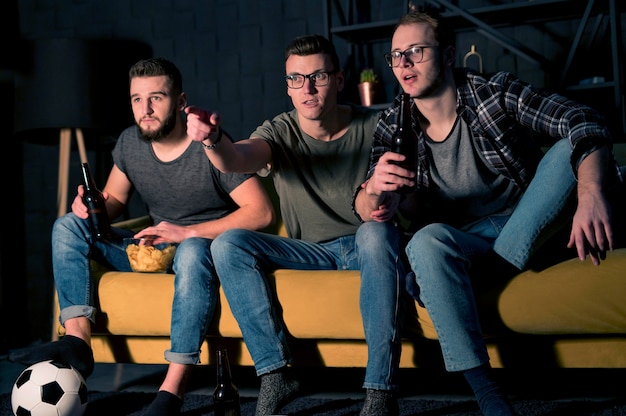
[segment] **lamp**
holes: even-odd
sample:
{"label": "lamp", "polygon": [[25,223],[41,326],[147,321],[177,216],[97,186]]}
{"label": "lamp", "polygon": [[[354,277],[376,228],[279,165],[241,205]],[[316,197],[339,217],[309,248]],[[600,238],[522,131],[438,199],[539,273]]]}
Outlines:
{"label": "lamp", "polygon": [[59,146],[59,163],[57,201],[58,217],[66,213],[67,205],[72,136],[75,135],[79,150],[81,163],[87,160],[82,128],[98,128],[92,103],[94,81],[92,76],[90,46],[88,41],[77,39],[43,39],[25,43],[27,61],[24,73],[16,78],[15,101],[15,133],[19,138],[39,143],[48,143],[53,141],[54,135],[58,134]]}

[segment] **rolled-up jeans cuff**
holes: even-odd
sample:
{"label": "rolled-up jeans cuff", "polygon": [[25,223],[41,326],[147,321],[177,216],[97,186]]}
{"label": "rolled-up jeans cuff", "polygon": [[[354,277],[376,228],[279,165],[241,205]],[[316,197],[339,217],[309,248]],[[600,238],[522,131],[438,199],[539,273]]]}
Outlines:
{"label": "rolled-up jeans cuff", "polygon": [[85,317],[94,324],[95,322],[96,309],[94,307],[86,305],[74,305],[63,309],[60,314],[59,321],[63,327],[65,322],[69,319],[79,317]]}
{"label": "rolled-up jeans cuff", "polygon": [[169,350],[165,350],[164,357],[166,361],[173,363],[185,365],[194,365],[200,363],[200,352],[188,353],[176,353]]}

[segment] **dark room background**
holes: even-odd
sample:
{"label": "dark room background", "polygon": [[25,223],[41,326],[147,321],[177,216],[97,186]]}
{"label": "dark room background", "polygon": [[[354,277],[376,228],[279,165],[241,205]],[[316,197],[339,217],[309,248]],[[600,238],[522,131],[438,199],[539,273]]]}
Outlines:
{"label": "dark room background", "polygon": [[[132,122],[127,95],[127,69],[136,59],[160,55],[174,61],[182,71],[189,103],[221,111],[225,128],[236,138],[245,137],[267,118],[292,108],[284,81],[284,47],[295,36],[318,33],[331,37],[347,70],[349,83],[342,99],[358,102],[356,86],[359,71],[370,66],[380,75],[383,88],[376,105],[383,107],[396,93],[395,81],[381,54],[389,49],[391,24],[408,9],[406,0],[269,0],[264,2],[244,0],[9,0],[1,3],[0,86],[2,105],[0,132],[2,139],[3,206],[5,215],[0,230],[0,317],[3,330],[0,339],[0,355],[13,348],[51,339],[53,287],[50,232],[56,213],[59,149],[58,132],[38,132],[38,140],[14,133],[16,119],[32,118],[58,104],[54,97],[42,97],[37,104],[26,109],[14,102],[16,87],[28,73],[33,41],[52,39],[79,39],[102,45],[93,68],[98,88],[90,94],[104,127],[85,131],[88,158],[102,187],[110,166],[109,151],[121,129]],[[530,0],[457,0],[451,2],[459,25],[457,44],[457,65],[481,66],[486,71],[507,70],[540,87],[548,87],[600,108],[610,119],[618,141],[624,141],[623,108],[615,104],[618,96],[623,104],[623,79],[615,79],[615,56],[624,56],[624,30],[612,28],[610,3],[622,8],[620,0],[596,0],[587,28],[579,29],[588,1],[560,1],[534,0],[536,8],[524,15],[522,10],[487,12],[489,7],[526,3]],[[72,149],[68,203],[72,202],[80,176],[78,149]],[[476,12],[490,26],[488,30],[463,16],[468,9]],[[127,217],[144,214],[140,200],[134,200]],[[618,26],[624,28],[624,13],[612,11]],[[367,32],[340,30],[351,23]],[[579,42],[567,72],[564,67],[570,60],[572,45]],[[586,83],[595,81],[598,89],[586,89]]]}

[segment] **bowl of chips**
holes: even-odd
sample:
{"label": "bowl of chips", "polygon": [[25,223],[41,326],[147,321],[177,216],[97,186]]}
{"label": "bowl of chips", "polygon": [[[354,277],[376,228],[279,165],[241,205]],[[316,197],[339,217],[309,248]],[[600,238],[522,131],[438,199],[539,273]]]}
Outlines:
{"label": "bowl of chips", "polygon": [[165,273],[170,266],[174,257],[176,250],[176,245],[168,242],[158,243],[154,244],[154,239],[148,238],[124,238],[125,248],[131,268],[135,272],[161,273]]}

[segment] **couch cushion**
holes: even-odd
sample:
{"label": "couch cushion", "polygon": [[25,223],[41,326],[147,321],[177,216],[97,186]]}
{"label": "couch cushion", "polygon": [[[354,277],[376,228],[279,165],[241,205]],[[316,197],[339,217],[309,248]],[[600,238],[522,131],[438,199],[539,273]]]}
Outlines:
{"label": "couch cushion", "polygon": [[539,272],[529,270],[515,277],[500,295],[498,306],[501,319],[506,326],[516,332],[527,334],[626,334],[626,248],[615,250],[607,254],[607,259],[598,266],[594,266],[589,259],[583,262],[576,258],[565,261]]}
{"label": "couch cushion", "polygon": [[[293,336],[303,338],[338,339],[365,339],[360,317],[359,300],[360,277],[358,271],[309,271],[277,270],[272,280],[285,315],[285,322],[289,331]],[[168,336],[170,332],[170,314],[173,295],[173,286],[174,274],[116,272],[112,271],[104,274],[100,279],[99,288],[100,309],[102,313],[99,324],[104,324],[108,332],[115,335],[158,336]],[[226,301],[223,291],[220,290],[220,309],[216,312],[217,328],[211,330],[214,334],[229,337],[241,337],[241,333]]]}
{"label": "couch cushion", "polygon": [[360,314],[359,301],[360,276],[358,271],[307,271],[279,270],[274,273],[276,289],[284,314],[285,323],[291,335],[300,338],[340,339],[364,339],[364,331]]}
{"label": "couch cushion", "polygon": [[121,335],[158,336],[169,336],[170,330],[170,318],[173,296],[174,274],[121,272],[111,271],[103,274],[98,285],[98,293],[101,313],[98,317],[97,327],[104,326],[110,334]]}
{"label": "couch cushion", "polygon": [[[568,260],[539,272],[531,270],[516,276],[494,300],[502,322],[510,330],[525,334],[626,334],[626,249],[619,249],[609,254],[600,266],[593,266],[589,260],[581,262],[577,259]],[[359,303],[360,278],[358,271],[309,271],[277,270],[273,281],[283,309],[285,322],[290,333],[297,338],[336,339],[364,339]],[[144,336],[169,336],[174,275],[168,274],[150,274],[119,272],[107,272],[102,276],[99,286],[99,296],[102,315],[98,327],[104,325],[110,334]],[[221,290],[221,307],[216,314],[216,322],[211,333],[227,337],[241,337],[241,333]],[[405,330],[406,335],[420,335],[434,340],[438,337],[426,310],[416,305],[417,321],[411,320]]]}

